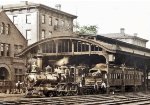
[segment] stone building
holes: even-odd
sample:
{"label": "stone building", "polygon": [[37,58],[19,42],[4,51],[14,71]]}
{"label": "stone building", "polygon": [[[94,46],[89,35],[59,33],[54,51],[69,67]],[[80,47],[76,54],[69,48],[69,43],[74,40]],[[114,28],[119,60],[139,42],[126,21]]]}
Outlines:
{"label": "stone building", "polygon": [[73,31],[73,20],[77,18],[77,16],[72,15],[68,13],[64,12],[60,10],[60,5],[57,5],[57,9],[52,8],[42,4],[38,4],[32,3],[26,1],[20,2],[22,3],[11,5],[6,5],[2,6],[2,7],[5,12],[15,25],[28,41],[28,45],[32,44],[40,40],[51,37],[51,36],[62,35],[71,35]]}
{"label": "stone building", "polygon": [[147,44],[148,40],[138,37],[136,33],[134,35],[130,35],[125,33],[125,29],[123,28],[121,28],[120,31],[120,33],[114,33],[102,34],[103,36],[111,38],[116,39],[120,41],[121,41],[131,44],[143,47],[146,47],[146,42]]}
{"label": "stone building", "polygon": [[25,60],[21,59],[23,58],[15,57],[15,53],[16,54],[22,51],[22,49],[26,48],[27,44],[27,41],[16,27],[11,21],[5,13],[6,12],[0,11],[0,92],[5,91],[8,89],[13,88],[10,86],[14,86],[14,82],[15,83],[18,81],[23,81],[25,69],[24,62],[25,64]]}

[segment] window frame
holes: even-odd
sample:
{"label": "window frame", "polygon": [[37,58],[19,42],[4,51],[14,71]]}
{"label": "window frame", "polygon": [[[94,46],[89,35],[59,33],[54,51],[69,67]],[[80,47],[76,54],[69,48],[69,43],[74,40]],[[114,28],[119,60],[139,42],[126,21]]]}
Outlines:
{"label": "window frame", "polygon": [[41,34],[41,39],[45,39],[45,31],[46,30],[42,29]]}
{"label": "window frame", "polygon": [[0,32],[1,34],[5,34],[5,25],[3,21],[1,24],[1,28]]}
{"label": "window frame", "polygon": [[31,24],[31,14],[27,14],[26,17],[26,24]]}
{"label": "window frame", "polygon": [[[32,39],[31,36],[31,29],[27,29],[26,32],[26,40],[28,40],[28,41]],[[28,38],[28,32],[30,32],[30,38]]]}
{"label": "window frame", "polygon": [[52,26],[52,18],[53,17],[49,16],[49,25]]}
{"label": "window frame", "polygon": [[17,20],[19,20],[17,18],[19,17],[15,15],[14,17],[13,15],[13,22],[16,26],[18,24]]}
{"label": "window frame", "polygon": [[7,24],[5,32],[6,32],[6,35],[9,35],[10,33],[10,24]]}
{"label": "window frame", "polygon": [[45,15],[43,13],[41,19],[42,24],[45,24]]}

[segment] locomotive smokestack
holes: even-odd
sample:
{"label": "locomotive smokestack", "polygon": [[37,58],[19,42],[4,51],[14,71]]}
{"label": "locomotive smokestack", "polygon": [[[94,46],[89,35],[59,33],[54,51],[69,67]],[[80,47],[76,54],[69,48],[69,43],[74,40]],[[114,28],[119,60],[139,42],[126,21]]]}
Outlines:
{"label": "locomotive smokestack", "polygon": [[125,34],[125,29],[124,28],[120,28],[120,32],[121,34]]}

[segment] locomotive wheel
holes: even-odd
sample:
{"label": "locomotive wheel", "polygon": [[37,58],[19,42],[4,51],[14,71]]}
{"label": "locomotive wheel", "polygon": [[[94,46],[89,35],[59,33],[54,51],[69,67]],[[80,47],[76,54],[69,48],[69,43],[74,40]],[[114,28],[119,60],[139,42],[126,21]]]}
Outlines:
{"label": "locomotive wheel", "polygon": [[44,94],[46,97],[53,97],[54,96],[53,92],[48,92]]}
{"label": "locomotive wheel", "polygon": [[62,96],[62,92],[57,92],[57,96]]}
{"label": "locomotive wheel", "polygon": [[67,96],[67,92],[63,92],[62,94],[63,96]]}
{"label": "locomotive wheel", "polygon": [[70,91],[66,92],[65,96],[70,96],[70,92],[68,92]]}
{"label": "locomotive wheel", "polygon": [[49,92],[48,95],[49,97],[53,97],[54,96],[53,92]]}
{"label": "locomotive wheel", "polygon": [[78,90],[77,90],[73,92],[73,95],[78,95]]}

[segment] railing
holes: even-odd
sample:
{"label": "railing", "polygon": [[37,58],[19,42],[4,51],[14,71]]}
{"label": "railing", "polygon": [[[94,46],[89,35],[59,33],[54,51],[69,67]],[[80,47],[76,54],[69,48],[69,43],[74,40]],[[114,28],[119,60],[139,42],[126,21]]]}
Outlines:
{"label": "railing", "polygon": [[0,92],[5,92],[10,89],[12,88],[12,82],[7,80],[0,80]]}

